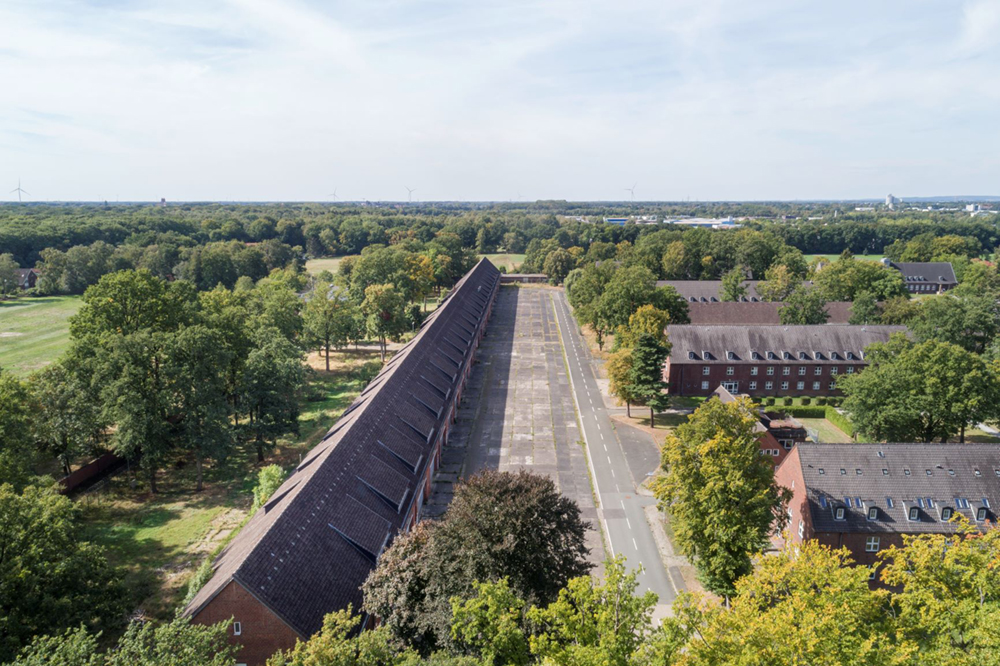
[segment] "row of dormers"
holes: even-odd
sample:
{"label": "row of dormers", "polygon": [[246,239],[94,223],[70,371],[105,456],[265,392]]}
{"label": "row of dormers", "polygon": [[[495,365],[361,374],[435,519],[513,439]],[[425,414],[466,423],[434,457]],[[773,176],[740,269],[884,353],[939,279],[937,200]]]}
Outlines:
{"label": "row of dormers", "polygon": [[[864,350],[859,350],[858,352],[848,351],[839,352],[835,351],[822,352],[818,351],[799,351],[794,353],[789,351],[782,351],[778,352],[768,351],[762,352],[750,351],[750,360],[799,360],[806,361],[810,360],[825,361],[864,361]],[[689,360],[702,360],[707,361],[718,360],[710,351],[695,352],[689,350],[688,355]],[[744,359],[734,351],[726,351],[726,361],[740,361]]]}
{"label": "row of dormers", "polygon": [[[899,503],[907,520],[911,522],[918,522],[927,518],[933,520],[938,517],[942,522],[949,522],[957,512],[970,511],[970,516],[977,522],[984,522],[988,520],[995,520],[996,516],[992,509],[989,499],[985,497],[971,501],[967,498],[961,497],[954,498],[954,507],[951,501],[937,501],[928,497],[920,497],[910,500],[903,500]],[[852,509],[862,510],[867,520],[872,522],[889,518],[885,510],[896,508],[896,502],[890,497],[886,497],[884,509],[877,501],[846,497],[829,502],[825,496],[820,496],[820,507],[831,509],[834,521],[847,521],[847,510]]]}

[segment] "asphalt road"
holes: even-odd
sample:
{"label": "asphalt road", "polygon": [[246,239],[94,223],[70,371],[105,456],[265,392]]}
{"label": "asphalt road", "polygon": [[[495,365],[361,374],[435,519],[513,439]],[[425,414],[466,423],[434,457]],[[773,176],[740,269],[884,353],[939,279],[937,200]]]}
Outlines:
{"label": "asphalt road", "polygon": [[571,382],[579,411],[582,430],[592,468],[593,481],[600,505],[599,510],[607,542],[613,555],[624,555],[630,568],[636,568],[641,564],[644,570],[639,574],[640,593],[649,589],[658,595],[660,607],[655,615],[662,616],[676,594],[661,560],[654,538],[645,517],[644,507],[656,501],[637,494],[632,484],[632,475],[622,447],[604,404],[592,366],[592,357],[572,315],[564,292],[552,290],[552,297],[569,367]]}

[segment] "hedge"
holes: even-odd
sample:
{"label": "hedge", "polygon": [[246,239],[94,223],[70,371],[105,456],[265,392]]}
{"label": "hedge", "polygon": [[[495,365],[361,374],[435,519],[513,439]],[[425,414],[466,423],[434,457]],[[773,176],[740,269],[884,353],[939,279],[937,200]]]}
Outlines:
{"label": "hedge", "polygon": [[826,408],[817,406],[796,406],[794,407],[789,407],[784,410],[786,413],[794,417],[809,418],[826,418]]}
{"label": "hedge", "polygon": [[849,436],[853,438],[857,432],[848,418],[839,412],[833,407],[828,407],[826,410],[826,414],[825,418],[842,431]]}

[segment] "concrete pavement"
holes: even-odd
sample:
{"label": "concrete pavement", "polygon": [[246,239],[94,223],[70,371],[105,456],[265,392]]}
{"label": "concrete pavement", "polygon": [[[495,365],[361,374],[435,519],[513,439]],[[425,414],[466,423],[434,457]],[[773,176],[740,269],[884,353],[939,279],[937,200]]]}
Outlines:
{"label": "concrete pavement", "polygon": [[[574,396],[578,406],[581,429],[588,452],[595,491],[598,497],[598,509],[607,545],[612,554],[625,556],[629,567],[636,568],[641,564],[645,570],[639,574],[640,593],[650,589],[659,596],[659,603],[655,616],[662,617],[668,613],[670,604],[676,596],[675,585],[683,586],[679,579],[672,582],[662,562],[656,541],[647,522],[645,509],[656,500],[638,494],[633,483],[633,471],[630,466],[604,403],[593,368],[593,359],[572,315],[564,291],[550,291],[562,338]],[[632,455],[637,466],[644,466],[643,455]],[[635,482],[640,483],[645,479],[645,472],[636,475]]]}

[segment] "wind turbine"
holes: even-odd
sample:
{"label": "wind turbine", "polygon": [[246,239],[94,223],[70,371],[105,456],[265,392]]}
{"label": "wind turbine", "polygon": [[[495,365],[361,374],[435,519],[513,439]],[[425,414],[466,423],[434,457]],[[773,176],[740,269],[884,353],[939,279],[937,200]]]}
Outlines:
{"label": "wind turbine", "polygon": [[636,181],[631,188],[624,188],[625,191],[629,191],[631,196],[631,200],[634,204],[634,190],[637,185],[637,181]]}
{"label": "wind turbine", "polygon": [[406,186],[403,187],[408,191],[408,202],[412,202],[412,193],[416,191],[416,188],[410,188]]}
{"label": "wind turbine", "polygon": [[335,188],[332,194],[331,194],[327,196],[331,197],[336,201],[338,200],[337,193],[337,188]]}
{"label": "wind turbine", "polygon": [[21,188],[21,182],[19,178],[17,187],[9,193],[18,193],[18,200],[20,204],[22,200],[21,195],[24,194],[31,194]]}

